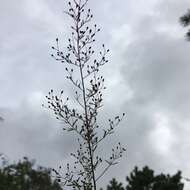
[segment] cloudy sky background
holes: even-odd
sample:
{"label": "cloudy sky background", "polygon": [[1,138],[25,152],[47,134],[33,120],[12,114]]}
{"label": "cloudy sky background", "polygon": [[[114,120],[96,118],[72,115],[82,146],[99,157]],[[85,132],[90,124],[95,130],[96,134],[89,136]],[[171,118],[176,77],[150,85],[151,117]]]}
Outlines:
{"label": "cloudy sky background", "polygon": [[[113,135],[103,147],[107,149],[118,140],[127,145],[127,153],[117,167],[111,169],[106,177],[102,180],[101,186],[113,177],[125,182],[125,176],[132,170],[135,165],[141,166],[148,165],[158,172],[174,173],[178,170],[182,170],[185,177],[190,177],[190,127],[190,121],[189,117],[190,111],[190,89],[189,85],[190,77],[190,44],[184,38],[185,31],[178,22],[180,16],[184,14],[190,6],[189,0],[113,0],[95,1],[91,0],[89,6],[93,10],[96,23],[101,27],[103,32],[99,33],[97,40],[106,43],[111,50],[110,63],[104,67],[106,82],[108,89],[105,93],[103,116],[108,117],[118,113],[126,112],[127,116],[118,129],[117,135]],[[38,0],[22,0],[18,1],[8,0],[0,0],[0,21],[1,25],[0,36],[0,114],[6,120],[0,124],[0,152],[4,153],[12,161],[26,156],[36,159],[39,164],[51,167],[56,167],[60,164],[69,161],[69,152],[74,148],[73,137],[63,133],[60,125],[50,112],[40,106],[45,102],[45,96],[51,88],[58,90],[65,89],[72,94],[72,88],[65,82],[64,67],[51,58],[51,47],[54,43],[55,38],[59,37],[64,47],[68,34],[69,19],[62,13],[66,8],[65,0]]]}

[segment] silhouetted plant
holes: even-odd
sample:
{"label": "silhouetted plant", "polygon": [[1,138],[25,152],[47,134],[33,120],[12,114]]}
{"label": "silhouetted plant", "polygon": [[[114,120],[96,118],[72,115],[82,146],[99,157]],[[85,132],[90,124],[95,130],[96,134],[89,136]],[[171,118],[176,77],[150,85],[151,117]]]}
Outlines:
{"label": "silhouetted plant", "polygon": [[51,56],[60,62],[65,66],[65,70],[67,74],[66,79],[71,82],[74,88],[74,99],[76,104],[73,106],[70,100],[70,97],[64,97],[64,92],[62,91],[57,96],[52,89],[46,97],[48,102],[48,108],[52,110],[56,116],[56,118],[66,125],[62,129],[69,132],[73,132],[78,135],[78,139],[79,147],[76,153],[71,153],[71,156],[75,158],[76,160],[72,168],[69,163],[67,166],[67,173],[63,176],[60,171],[54,170],[57,179],[64,186],[70,186],[74,189],[97,189],[97,182],[106,172],[110,167],[118,163],[118,160],[126,149],[119,143],[112,150],[111,156],[107,159],[101,158],[97,152],[100,144],[104,139],[113,133],[115,128],[123,118],[125,114],[121,116],[117,116],[113,119],[108,119],[108,128],[102,127],[97,120],[100,109],[103,105],[103,97],[102,92],[106,89],[104,83],[104,77],[99,74],[100,69],[108,62],[106,56],[109,51],[103,43],[102,49],[99,53],[98,58],[96,58],[95,53],[96,52],[92,46],[95,41],[95,36],[100,30],[96,24],[92,26],[90,22],[93,17],[91,10],[86,8],[88,0],[73,0],[68,3],[69,8],[66,14],[69,15],[73,22],[71,29],[72,31],[71,36],[68,40],[67,53],[63,52],[60,47],[59,39],[56,39],[56,46],[52,47],[52,48],[56,53]]}
{"label": "silhouetted plant", "polygon": [[[190,24],[190,10],[188,10],[187,13],[180,17],[180,23],[185,27],[189,26]],[[190,28],[186,34],[187,41],[188,40],[190,40]]]}

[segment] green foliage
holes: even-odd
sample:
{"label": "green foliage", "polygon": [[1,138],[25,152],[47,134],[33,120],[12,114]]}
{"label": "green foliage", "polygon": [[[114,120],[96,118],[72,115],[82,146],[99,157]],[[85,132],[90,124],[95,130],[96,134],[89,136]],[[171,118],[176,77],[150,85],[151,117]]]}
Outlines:
{"label": "green foliage", "polygon": [[136,166],[134,169],[129,175],[126,179],[127,181],[127,185],[125,188],[122,183],[120,183],[114,178],[112,179],[106,189],[109,190],[125,190],[123,189],[130,190],[183,190],[184,186],[184,185],[181,181],[182,177],[180,172],[179,171],[175,174],[174,175],[164,174],[155,175],[153,170],[151,169],[147,166],[146,166],[140,170]]}
{"label": "green foliage", "polygon": [[116,182],[118,181],[114,178],[109,182],[111,183],[107,186],[107,190],[124,190],[124,188],[122,184],[123,183]]}
{"label": "green foliage", "polygon": [[130,176],[126,178],[128,182],[127,189],[128,190],[138,189],[141,190],[141,189],[143,190],[145,186],[147,189],[151,189],[150,188],[154,182],[154,171],[150,169],[147,166],[143,168],[142,171],[138,170],[138,169],[136,166],[134,169],[130,174]]}
{"label": "green foliage", "polygon": [[177,172],[175,175],[171,176],[169,174],[167,175],[164,174],[154,175],[154,171],[148,168],[150,167],[147,166],[140,170],[136,167],[135,168],[131,173],[129,177],[127,177],[127,180],[128,184],[126,188],[128,190],[183,190],[184,185],[181,181],[181,172]]}
{"label": "green foliage", "polygon": [[[190,10],[188,10],[187,13],[180,17],[180,23],[185,27],[189,26],[190,24]],[[190,30],[188,30],[186,34],[187,40],[190,40]]]}
{"label": "green foliage", "polygon": [[61,188],[59,184],[51,179],[50,172],[52,170],[43,167],[39,167],[36,169],[34,169],[34,162],[29,161],[27,158],[22,159],[24,160],[17,162],[19,163],[3,166],[0,170],[0,190],[61,190]]}

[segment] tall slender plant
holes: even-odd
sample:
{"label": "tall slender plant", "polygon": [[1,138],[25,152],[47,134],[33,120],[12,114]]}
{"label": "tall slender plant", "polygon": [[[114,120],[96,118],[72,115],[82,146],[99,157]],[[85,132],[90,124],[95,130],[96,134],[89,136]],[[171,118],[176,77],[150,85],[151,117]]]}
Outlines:
{"label": "tall slender plant", "polygon": [[107,129],[98,122],[98,114],[103,105],[103,97],[102,92],[106,89],[104,83],[104,77],[100,75],[100,68],[108,62],[106,56],[109,50],[105,48],[105,45],[102,45],[102,49],[99,53],[98,57],[96,59],[94,47],[92,46],[95,41],[96,34],[100,31],[96,24],[92,25],[91,23],[93,16],[90,9],[86,8],[88,0],[73,0],[68,3],[69,9],[65,12],[72,19],[73,23],[71,27],[72,32],[71,36],[68,40],[67,52],[63,52],[60,48],[59,39],[56,39],[56,46],[51,48],[56,52],[51,56],[60,62],[65,66],[66,78],[70,81],[74,88],[74,95],[73,99],[75,104],[71,103],[70,97],[65,97],[63,90],[57,96],[52,89],[46,97],[48,103],[47,107],[53,111],[57,119],[64,123],[63,130],[70,132],[74,134],[78,135],[78,139],[79,147],[75,153],[71,153],[71,156],[74,157],[75,161],[72,167],[67,163],[67,172],[63,176],[60,171],[54,169],[57,179],[65,186],[70,186],[74,189],[97,189],[97,182],[107,171],[110,167],[118,163],[118,160],[126,150],[119,142],[112,150],[110,157],[104,160],[97,151],[101,146],[100,145],[104,139],[113,133],[115,128],[123,118],[125,114],[123,112],[122,116],[117,116],[113,119],[109,119]]}

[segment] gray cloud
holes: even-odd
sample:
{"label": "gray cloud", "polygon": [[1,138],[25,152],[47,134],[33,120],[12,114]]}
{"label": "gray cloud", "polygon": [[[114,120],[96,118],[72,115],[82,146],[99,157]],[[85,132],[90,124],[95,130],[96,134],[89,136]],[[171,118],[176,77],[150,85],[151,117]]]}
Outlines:
{"label": "gray cloud", "polygon": [[[164,2],[156,6],[156,14],[149,17],[145,16],[132,30],[134,39],[130,39],[130,43],[120,51],[123,57],[121,71],[123,79],[128,87],[132,92],[132,96],[130,100],[125,103],[123,107],[128,107],[129,112],[135,108],[134,113],[127,116],[135,121],[129,122],[133,127],[129,130],[132,137],[136,136],[130,131],[134,131],[136,135],[140,127],[144,133],[137,135],[134,142],[137,143],[136,149],[141,151],[139,157],[143,158],[159,170],[164,171],[169,170],[173,173],[178,167],[184,171],[184,175],[189,175],[186,165],[182,166],[182,163],[187,163],[189,159],[188,152],[189,146],[187,128],[189,121],[189,102],[190,92],[188,86],[190,68],[189,63],[188,51],[189,45],[180,37],[183,33],[177,24],[181,11],[186,9],[187,2],[184,1],[184,4],[179,2],[173,3],[172,7],[166,14],[165,9],[161,9],[162,6],[169,7],[170,3],[166,3]],[[142,138],[140,141],[146,145],[141,150],[142,144],[135,142]],[[137,123],[138,128],[134,129],[137,120],[142,122]],[[179,8],[177,13],[175,6]],[[140,116],[139,115],[143,114],[142,121]],[[145,152],[146,148],[151,152]],[[123,33],[123,37],[127,34]]]}

